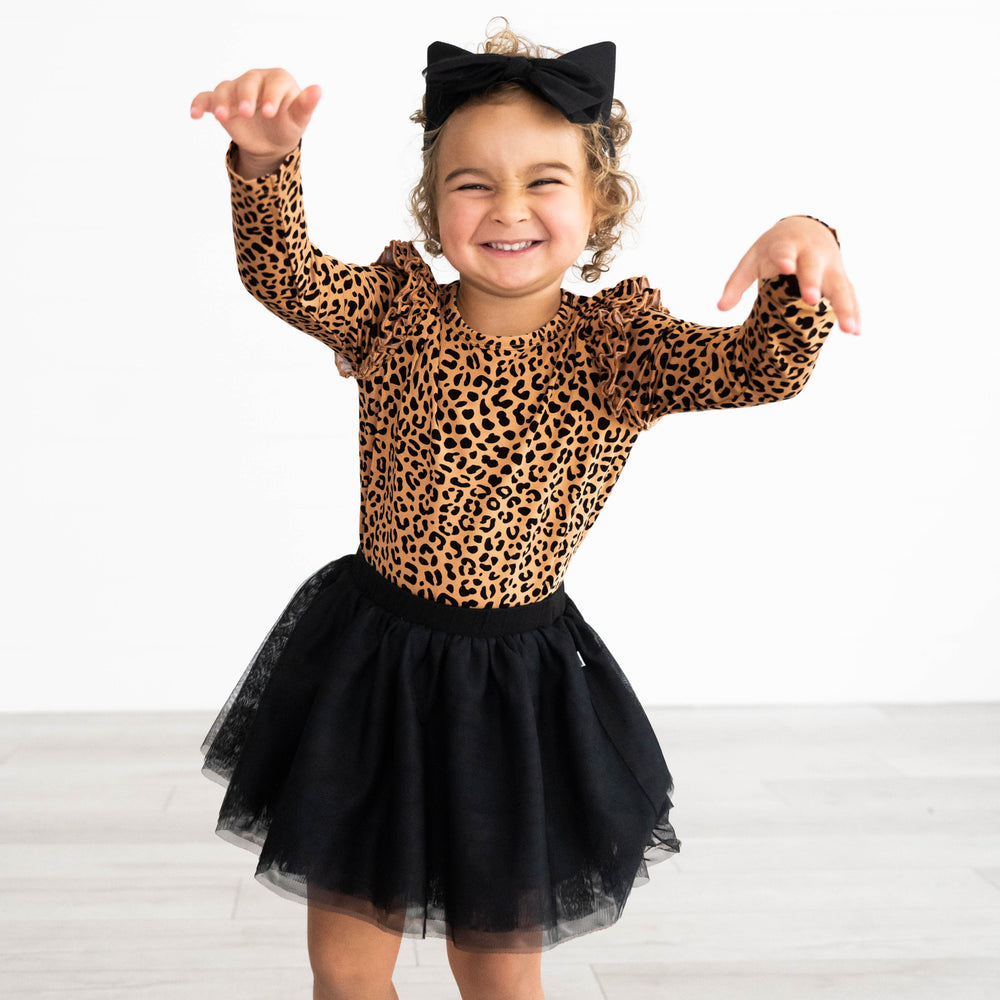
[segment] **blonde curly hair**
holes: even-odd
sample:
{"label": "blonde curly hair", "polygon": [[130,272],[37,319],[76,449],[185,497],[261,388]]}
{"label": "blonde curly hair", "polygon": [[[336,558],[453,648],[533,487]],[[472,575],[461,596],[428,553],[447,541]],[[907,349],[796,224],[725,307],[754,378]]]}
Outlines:
{"label": "blonde curly hair", "polygon": [[[632,176],[620,168],[621,153],[633,132],[624,105],[614,98],[609,122],[574,125],[580,130],[587,164],[590,193],[595,206],[594,228],[585,248],[592,255],[588,262],[576,265],[585,281],[594,282],[608,269],[615,247],[620,247],[623,229],[634,225],[634,210],[639,197],[638,185]],[[410,210],[420,232],[424,247],[431,256],[441,256],[442,250],[438,226],[436,197],[438,144],[434,141],[442,126],[426,134],[431,146],[423,151],[423,173],[410,195]],[[506,18],[495,18],[489,22],[502,21],[504,25],[491,33],[487,25],[487,39],[478,47],[481,53],[536,58],[557,57],[563,53],[547,46],[537,45],[512,31]],[[525,92],[517,82],[501,82],[470,98],[463,106],[508,100],[514,95]],[[419,125],[426,126],[425,103],[409,118]],[[617,154],[612,159],[607,152],[605,127]]]}

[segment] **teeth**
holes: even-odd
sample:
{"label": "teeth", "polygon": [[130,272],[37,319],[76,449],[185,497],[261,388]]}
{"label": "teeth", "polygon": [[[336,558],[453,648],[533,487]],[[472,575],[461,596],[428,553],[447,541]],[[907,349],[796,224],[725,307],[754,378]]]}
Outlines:
{"label": "teeth", "polygon": [[492,242],[488,244],[491,248],[504,251],[512,251],[521,250],[529,247],[535,242],[530,240],[516,243],[506,243]]}

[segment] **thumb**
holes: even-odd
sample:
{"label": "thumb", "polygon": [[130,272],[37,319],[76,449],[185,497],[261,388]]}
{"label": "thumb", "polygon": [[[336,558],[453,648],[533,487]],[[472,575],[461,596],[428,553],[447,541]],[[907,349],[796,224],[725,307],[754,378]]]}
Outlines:
{"label": "thumb", "polygon": [[735,306],[740,300],[745,292],[756,279],[756,262],[753,247],[742,258],[730,276],[725,286],[717,307],[721,311],[727,311]]}
{"label": "thumb", "polygon": [[301,90],[289,106],[288,111],[291,119],[297,127],[304,129],[309,122],[316,107],[322,95],[322,91],[320,85],[311,85]]}

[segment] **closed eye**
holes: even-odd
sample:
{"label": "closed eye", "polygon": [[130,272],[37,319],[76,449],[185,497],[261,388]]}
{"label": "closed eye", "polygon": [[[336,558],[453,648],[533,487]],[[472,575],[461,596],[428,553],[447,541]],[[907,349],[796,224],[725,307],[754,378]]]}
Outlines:
{"label": "closed eye", "polygon": [[[530,183],[528,187],[535,187],[553,185],[563,185],[563,180],[553,177],[551,178],[540,178]],[[485,191],[489,190],[489,186],[485,184],[476,182],[470,182],[459,186],[455,190],[464,191]]]}

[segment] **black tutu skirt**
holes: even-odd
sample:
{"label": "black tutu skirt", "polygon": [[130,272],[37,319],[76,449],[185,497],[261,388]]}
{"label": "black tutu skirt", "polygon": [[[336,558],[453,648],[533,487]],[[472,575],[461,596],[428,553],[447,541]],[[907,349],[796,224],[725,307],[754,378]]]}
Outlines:
{"label": "black tutu skirt", "polygon": [[561,588],[540,603],[514,608],[483,609],[455,607],[416,596],[383,577],[357,553],[329,562],[301,585],[261,645],[203,742],[204,773],[227,787],[215,832],[259,855],[255,878],[287,898],[360,917],[398,935],[445,937],[465,951],[540,951],[618,920],[633,886],[648,880],[647,866],[677,852],[680,846],[670,822],[672,780],[651,725],[619,665]]}

